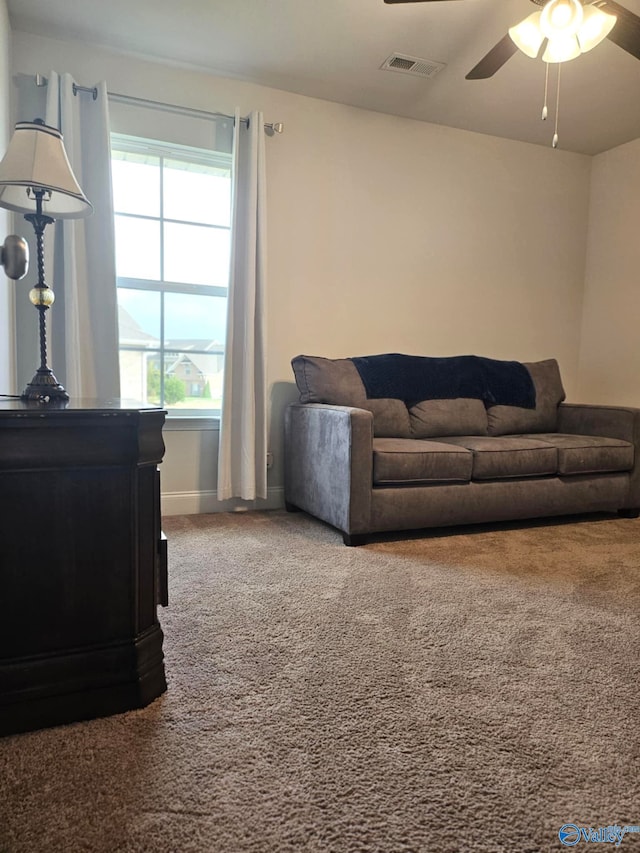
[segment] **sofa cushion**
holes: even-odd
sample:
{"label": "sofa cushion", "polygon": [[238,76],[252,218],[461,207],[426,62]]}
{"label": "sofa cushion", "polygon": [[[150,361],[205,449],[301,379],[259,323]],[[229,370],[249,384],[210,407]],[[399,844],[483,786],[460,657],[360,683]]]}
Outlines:
{"label": "sofa cushion", "polygon": [[298,355],[291,362],[300,396],[300,403],[327,403],[337,405],[358,406],[367,399],[365,389],[357,370],[350,359],[333,359],[302,355]]}
{"label": "sofa cushion", "polygon": [[406,406],[402,401],[395,399],[370,399],[358,404],[359,408],[372,412],[374,419],[374,437],[399,437],[410,438],[410,428],[409,414]]}
{"label": "sofa cushion", "polygon": [[534,409],[498,405],[487,408],[488,422],[488,433],[493,436],[513,434],[553,432],[557,429],[558,406],[565,398],[558,365],[554,358],[532,363],[524,363],[532,378],[536,392],[536,405]]}
{"label": "sofa cushion", "polygon": [[486,436],[460,436],[440,439],[442,443],[453,444],[470,450],[473,454],[472,479],[477,480],[511,478],[557,474],[558,462],[557,449],[547,442],[541,441],[536,438],[515,436],[500,437]]}
{"label": "sofa cushion", "polygon": [[332,359],[321,357],[300,355],[292,359],[291,363],[302,403],[320,403],[358,407],[372,412],[374,419],[374,435],[382,437],[410,437],[411,433],[409,415],[406,405],[399,399],[367,399],[366,392],[358,371],[350,359]]}
{"label": "sofa cushion", "polygon": [[528,436],[552,445],[558,450],[558,474],[565,475],[625,471],[632,470],[634,462],[634,448],[632,444],[623,440],[595,436],[554,433],[543,433]]}
{"label": "sofa cushion", "polygon": [[373,485],[406,484],[437,482],[467,482],[471,479],[472,465],[472,454],[466,449],[439,442],[409,439],[373,438]]}
{"label": "sofa cushion", "polygon": [[412,436],[416,438],[428,438],[436,436],[477,435],[486,435],[488,427],[487,422],[487,413],[483,402],[479,399],[467,398],[456,398],[454,399],[436,399],[423,401],[411,407],[409,411]]}

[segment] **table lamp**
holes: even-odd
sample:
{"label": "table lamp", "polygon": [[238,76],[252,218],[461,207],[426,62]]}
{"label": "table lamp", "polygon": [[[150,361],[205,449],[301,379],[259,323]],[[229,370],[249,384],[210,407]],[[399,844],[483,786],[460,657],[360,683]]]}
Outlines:
{"label": "table lamp", "polygon": [[44,229],[58,218],[80,218],[88,216],[92,211],[92,206],[81,189],[73,173],[64,148],[62,134],[58,129],[47,125],[39,118],[31,122],[18,122],[0,167],[0,207],[25,214],[25,219],[31,222],[35,232],[37,248],[38,282],[28,296],[39,312],[40,366],[22,394],[22,399],[44,402],[69,399],[69,395],[56,378],[47,361],[46,313],[54,301],[54,293],[45,282],[44,259]]}

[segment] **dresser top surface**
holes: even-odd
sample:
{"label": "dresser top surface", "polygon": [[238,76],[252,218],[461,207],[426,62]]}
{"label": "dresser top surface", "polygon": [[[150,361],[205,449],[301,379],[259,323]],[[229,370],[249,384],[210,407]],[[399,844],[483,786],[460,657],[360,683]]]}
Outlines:
{"label": "dresser top surface", "polygon": [[73,398],[67,401],[55,400],[44,402],[16,399],[0,398],[0,415],[22,417],[32,415],[37,417],[50,414],[72,413],[95,414],[122,413],[138,413],[145,412],[166,414],[164,410],[159,407],[145,405],[138,401],[117,398],[107,399]]}

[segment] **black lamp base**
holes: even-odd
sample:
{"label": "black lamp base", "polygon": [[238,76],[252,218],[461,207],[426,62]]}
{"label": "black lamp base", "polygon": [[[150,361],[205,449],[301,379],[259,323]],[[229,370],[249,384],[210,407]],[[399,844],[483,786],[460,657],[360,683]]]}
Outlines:
{"label": "black lamp base", "polygon": [[50,368],[39,368],[31,381],[26,387],[21,396],[22,400],[29,400],[43,402],[47,402],[51,400],[69,400],[69,396],[65,389],[58,381]]}

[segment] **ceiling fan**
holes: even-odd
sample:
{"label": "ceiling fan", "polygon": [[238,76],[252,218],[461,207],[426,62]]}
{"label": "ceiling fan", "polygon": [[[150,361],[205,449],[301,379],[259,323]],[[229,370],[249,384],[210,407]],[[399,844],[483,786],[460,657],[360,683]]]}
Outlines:
{"label": "ceiling fan", "polygon": [[[613,0],[594,0],[594,2],[581,2],[581,0],[570,0],[576,5],[584,10],[592,6],[610,15],[616,16],[617,20],[606,36],[611,41],[636,58],[640,60],[640,18]],[[466,79],[485,79],[494,75],[519,49],[511,35],[507,33],[478,63],[466,76]],[[388,4],[420,2],[442,2],[442,0],[383,0]],[[531,0],[536,6],[545,7],[559,0]],[[537,51],[528,55],[533,56],[537,55]]]}

